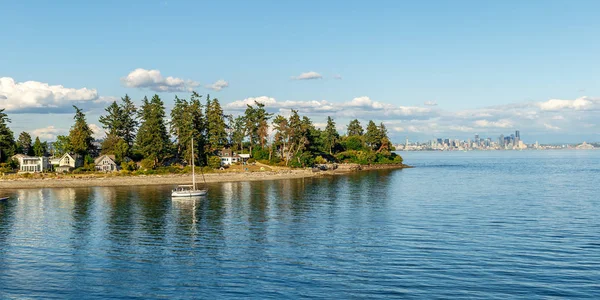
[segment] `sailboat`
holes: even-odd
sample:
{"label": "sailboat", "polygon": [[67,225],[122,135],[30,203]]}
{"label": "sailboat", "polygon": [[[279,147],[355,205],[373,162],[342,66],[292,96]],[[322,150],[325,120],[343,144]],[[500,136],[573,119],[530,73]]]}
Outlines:
{"label": "sailboat", "polygon": [[180,185],[175,188],[172,192],[172,197],[194,197],[203,196],[207,195],[208,191],[206,188],[206,182],[203,173],[202,174],[204,182],[204,189],[197,189],[196,184],[195,174],[194,153],[194,148],[193,137],[191,141],[192,155],[192,185]]}

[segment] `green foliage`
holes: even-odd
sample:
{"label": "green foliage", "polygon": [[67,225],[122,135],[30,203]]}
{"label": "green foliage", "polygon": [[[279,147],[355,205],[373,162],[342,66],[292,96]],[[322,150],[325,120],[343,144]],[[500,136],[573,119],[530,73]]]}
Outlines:
{"label": "green foliage", "polygon": [[171,113],[171,118],[170,129],[171,133],[175,138],[175,151],[177,156],[191,164],[191,139],[194,138],[194,151],[195,159],[199,165],[204,164],[206,137],[206,122],[202,110],[202,105],[200,101],[201,96],[194,91],[190,101],[175,97],[175,105]]}
{"label": "green foliage", "polygon": [[61,156],[71,151],[70,140],[68,136],[59,135],[53,145],[54,147],[54,151],[53,155],[56,156]]}
{"label": "green foliage", "polygon": [[123,161],[122,163],[121,161],[121,169],[127,171],[135,171],[137,169],[137,165],[132,161],[127,162]]}
{"label": "green foliage", "polygon": [[32,148],[33,152],[34,155],[39,157],[41,156],[45,156],[47,151],[47,144],[46,142],[42,143],[41,142],[38,136],[36,139],[34,143]]}
{"label": "green foliage", "polygon": [[138,150],[146,159],[153,158],[154,162],[152,168],[159,166],[165,158],[169,156],[171,148],[171,144],[167,130],[165,120],[165,111],[164,104],[158,95],[154,95],[150,102],[146,97],[143,100],[143,104],[140,113],[140,117],[142,121],[137,136],[137,146]]}
{"label": "green foliage", "polygon": [[33,155],[34,153],[32,145],[32,138],[30,134],[26,132],[21,132],[17,140],[17,152],[27,155]]}
{"label": "green foliage", "polygon": [[214,98],[211,102],[207,102],[206,113],[206,119],[207,131],[206,135],[209,148],[210,152],[212,153],[217,150],[222,149],[228,143],[227,136],[227,126],[225,122],[225,117],[224,115],[218,99]]}
{"label": "green foliage", "polygon": [[221,167],[221,161],[220,157],[216,156],[209,156],[208,159],[208,166],[213,169],[217,169]]}
{"label": "green foliage", "polygon": [[315,157],[314,162],[316,164],[326,164],[327,162],[327,160],[321,156],[320,155]]}
{"label": "green foliage", "polygon": [[253,149],[252,156],[254,158],[257,160],[268,160],[269,158],[269,150],[261,147],[256,147],[258,148]]}
{"label": "green foliage", "polygon": [[342,142],[342,145],[345,150],[360,150],[364,149],[364,141],[362,137],[361,136],[353,135],[354,136],[349,136],[345,138]]}
{"label": "green foliage", "polygon": [[106,108],[107,115],[99,117],[99,122],[103,124],[103,128],[107,129],[109,136],[117,137],[125,141],[128,146],[126,156],[131,154],[131,150],[134,142],[136,129],[139,123],[136,118],[137,110],[130,97],[126,93],[125,97],[121,98],[122,102],[119,106],[116,102],[114,102]]}
{"label": "green foliage", "polygon": [[350,136],[362,136],[364,131],[358,119],[355,119],[351,121],[347,127],[347,135]]}
{"label": "green foliage", "polygon": [[339,133],[337,131],[335,123],[329,115],[327,119],[327,124],[325,129],[323,133],[323,142],[326,149],[328,150],[329,154],[332,154],[334,149],[338,143],[340,139]]}
{"label": "green foliage", "polygon": [[92,141],[93,143],[92,131],[86,122],[85,115],[82,110],[75,106],[73,106],[76,112],[74,117],[75,123],[71,128],[69,134],[70,150],[76,153],[81,155],[85,155],[89,153],[93,148]]}
{"label": "green foliage", "polygon": [[271,118],[272,114],[267,112],[264,104],[259,102],[255,102],[255,106],[247,105],[244,115],[245,125],[245,131],[249,139],[250,143],[251,153],[252,149],[257,142],[261,147],[265,147],[268,135],[268,120]]}
{"label": "green foliage", "polygon": [[1,108],[0,111],[0,162],[4,162],[14,155],[16,148],[16,142],[15,144],[13,133],[8,126],[8,123],[10,123],[10,120],[4,112],[5,109]]}
{"label": "green foliage", "polygon": [[311,152],[305,151],[307,152],[303,152],[296,155],[291,159],[289,164],[291,167],[298,168],[312,167],[315,163],[315,159]]}
{"label": "green foliage", "polygon": [[155,161],[153,157],[149,157],[141,160],[141,165],[142,169],[146,170],[150,170],[155,168]]}

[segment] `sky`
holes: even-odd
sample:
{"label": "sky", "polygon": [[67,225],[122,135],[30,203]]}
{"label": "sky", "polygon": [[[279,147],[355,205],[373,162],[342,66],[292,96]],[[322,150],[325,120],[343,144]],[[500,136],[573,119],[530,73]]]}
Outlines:
{"label": "sky", "polygon": [[342,134],[350,119],[358,118],[364,126],[371,119],[388,127],[393,142],[422,141],[437,138],[472,138],[475,134],[494,138],[519,130],[526,143],[569,143],[600,141],[600,17],[600,1],[515,1],[316,1],[174,1],[24,1],[0,1],[0,108],[5,108],[15,135],[24,130],[47,141],[67,132],[73,123],[73,104],[83,108],[98,137],[104,134],[98,121],[107,105],[128,93],[138,105],[143,97],[158,94],[170,110],[175,95],[186,99],[192,90],[218,98],[229,115],[242,113],[246,103],[263,102],[272,113],[286,115],[294,108],[309,116],[317,126],[323,126],[327,116],[333,116]]}

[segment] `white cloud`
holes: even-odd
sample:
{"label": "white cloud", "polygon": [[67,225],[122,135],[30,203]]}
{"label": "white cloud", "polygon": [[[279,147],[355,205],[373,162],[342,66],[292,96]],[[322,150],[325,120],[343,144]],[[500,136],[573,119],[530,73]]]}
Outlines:
{"label": "white cloud", "polygon": [[33,138],[38,137],[42,140],[55,140],[57,135],[61,135],[68,134],[68,130],[64,129],[57,128],[54,126],[47,126],[47,127],[35,129],[31,132],[31,134]]}
{"label": "white cloud", "polygon": [[100,139],[104,138],[106,134],[103,128],[102,128],[95,124],[88,124],[89,128],[91,129],[93,133],[93,137],[96,139]]}
{"label": "white cloud", "polygon": [[142,68],[138,68],[129,73],[129,74],[121,79],[122,84],[127,87],[134,88],[146,88],[158,92],[191,92],[195,87],[199,86],[199,83],[191,80],[186,80],[179,78],[169,76],[169,77],[164,78],[159,70],[147,70]]}
{"label": "white cloud", "polygon": [[436,101],[427,101],[423,103],[425,104],[423,105],[428,106],[436,106],[438,105]]}
{"label": "white cloud", "polygon": [[550,111],[573,110],[585,110],[600,109],[600,103],[599,99],[595,99],[587,97],[582,97],[574,100],[569,100],[551,99],[547,101],[537,103],[539,107],[543,111]]}
{"label": "white cloud", "polygon": [[292,79],[297,80],[305,80],[318,79],[322,79],[323,77],[322,75],[316,72],[312,71],[308,72],[302,73],[298,76],[293,76]]}
{"label": "white cloud", "polygon": [[71,109],[70,105],[92,104],[99,99],[97,89],[79,88],[68,88],[61,85],[52,85],[45,83],[35,81],[17,82],[12,77],[2,77],[0,80],[0,106],[11,112],[60,112],[66,108]]}
{"label": "white cloud", "polygon": [[484,128],[510,128],[514,126],[513,124],[510,120],[502,119],[504,120],[494,121],[490,121],[483,119],[485,120],[478,120],[474,122],[474,126]]}
{"label": "white cloud", "polygon": [[545,123],[543,124],[546,129],[555,130],[560,130],[561,128],[552,125],[547,123]]}
{"label": "white cloud", "polygon": [[341,75],[337,74],[333,76],[333,78],[339,80],[343,79]]}
{"label": "white cloud", "polygon": [[206,88],[213,89],[211,90],[219,91],[223,89],[223,88],[227,88],[229,85],[230,84],[226,81],[222,79],[221,79],[219,80],[218,80],[214,83],[206,86]]}

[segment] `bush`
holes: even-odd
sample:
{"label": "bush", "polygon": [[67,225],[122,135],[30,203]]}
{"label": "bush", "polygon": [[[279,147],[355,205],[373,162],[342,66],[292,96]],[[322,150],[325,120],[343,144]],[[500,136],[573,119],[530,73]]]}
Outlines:
{"label": "bush", "polygon": [[121,165],[121,169],[127,171],[135,171],[137,169],[137,165],[132,161],[128,161],[130,162],[122,162]]}
{"label": "bush", "polygon": [[210,156],[208,159],[208,166],[213,169],[217,169],[220,168],[221,164],[221,158],[217,156]]}
{"label": "bush", "polygon": [[269,152],[268,149],[258,148],[254,148],[256,149],[253,149],[252,157],[253,157],[257,160],[268,160],[269,156]]}
{"label": "bush", "polygon": [[345,150],[362,150],[364,147],[364,142],[362,137],[358,136],[348,136],[342,143],[343,146]]}
{"label": "bush", "polygon": [[141,161],[141,167],[146,170],[149,170],[154,169],[155,165],[154,164],[154,159],[150,158],[146,158],[142,160]]}
{"label": "bush", "polygon": [[323,158],[323,157],[319,155],[320,156],[315,157],[314,162],[314,163],[319,164],[326,164],[327,162],[327,160]]}
{"label": "bush", "polygon": [[247,161],[248,164],[251,164],[256,162],[256,159],[254,158],[249,158]]}

